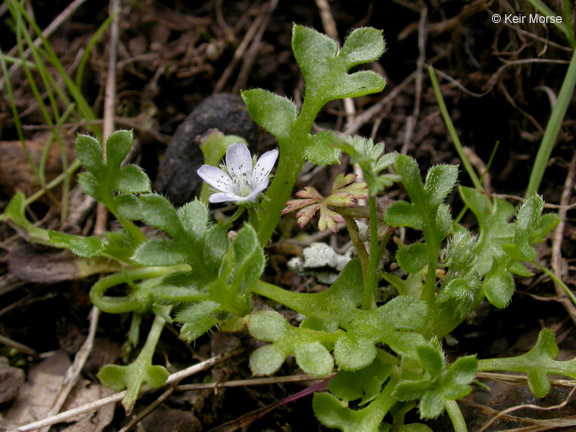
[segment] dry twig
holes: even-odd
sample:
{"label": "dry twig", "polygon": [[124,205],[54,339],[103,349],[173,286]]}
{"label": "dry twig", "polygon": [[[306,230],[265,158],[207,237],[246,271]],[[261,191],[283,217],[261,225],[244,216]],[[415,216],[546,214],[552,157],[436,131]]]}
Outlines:
{"label": "dry twig", "polygon": [[[574,185],[574,178],[576,175],[576,154],[575,152],[570,163],[561,198],[560,207],[558,214],[560,221],[554,233],[552,249],[552,268],[556,276],[561,280],[565,278],[567,270],[562,257],[562,253],[561,249],[564,236],[564,231],[566,223],[567,211],[572,189]],[[565,308],[574,323],[576,323],[576,307],[563,290],[556,282],[554,285],[559,300]]]}
{"label": "dry twig", "polygon": [[[119,402],[124,398],[126,391],[123,391],[76,408],[64,412],[45,419],[15,428],[12,432],[28,432],[52,425],[57,424],[75,417],[80,414],[93,411],[105,406]],[[178,382],[185,378],[193,375],[209,368],[221,361],[229,357],[232,353],[225,354],[227,355],[216,356],[183,370],[170,375],[166,381],[165,386]],[[146,389],[149,391],[155,389]]]}

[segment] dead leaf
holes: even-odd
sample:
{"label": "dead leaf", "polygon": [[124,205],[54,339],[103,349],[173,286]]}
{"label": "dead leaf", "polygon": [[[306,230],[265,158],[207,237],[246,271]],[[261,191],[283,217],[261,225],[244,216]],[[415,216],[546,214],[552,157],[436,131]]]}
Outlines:
{"label": "dead leaf", "polygon": [[20,425],[24,425],[45,417],[49,411],[53,401],[59,391],[70,363],[70,359],[66,353],[59,351],[54,354],[30,370],[27,383],[22,386],[16,399],[11,407],[6,414],[2,426],[16,427]]}

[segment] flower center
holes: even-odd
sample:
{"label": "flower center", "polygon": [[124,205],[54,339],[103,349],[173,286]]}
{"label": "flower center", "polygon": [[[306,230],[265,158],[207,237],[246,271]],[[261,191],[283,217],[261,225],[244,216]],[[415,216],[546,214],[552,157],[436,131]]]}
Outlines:
{"label": "flower center", "polygon": [[251,193],[253,189],[250,184],[250,179],[248,173],[242,173],[241,175],[237,175],[232,177],[234,184],[234,193],[239,196],[246,197]]}

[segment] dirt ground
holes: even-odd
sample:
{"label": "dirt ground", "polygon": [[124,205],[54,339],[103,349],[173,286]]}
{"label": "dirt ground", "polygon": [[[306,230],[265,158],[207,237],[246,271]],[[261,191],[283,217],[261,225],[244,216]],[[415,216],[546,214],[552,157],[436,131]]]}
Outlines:
{"label": "dirt ground", "polygon": [[[242,117],[233,118],[233,103],[197,106],[221,93],[238,95],[241,89],[265,88],[300,102],[305,88],[290,47],[292,23],[313,27],[342,41],[355,27],[372,26],[384,31],[388,51],[370,67],[388,80],[384,92],[356,99],[352,108],[339,101],[326,105],[317,125],[385,141],[387,150],[414,155],[423,170],[436,163],[460,163],[439,111],[427,71],[429,64],[435,67],[451,118],[474,166],[481,174],[492,159],[484,180],[487,191],[504,196],[516,206],[524,193],[553,104],[560,90],[573,49],[554,25],[493,23],[493,14],[528,15],[535,12],[525,0],[342,1],[212,0],[201,2],[122,0],[119,18],[114,106],[115,127],[134,129],[138,151],[132,157],[153,178],[156,189],[175,200],[194,197],[201,184],[191,176],[203,161],[194,139],[211,127],[249,137],[261,153],[275,144],[272,139]],[[87,293],[98,276],[79,279],[65,257],[30,245],[7,223],[0,225],[0,359],[0,413],[22,425],[48,416],[49,402],[62,387],[63,376],[89,334],[91,305]],[[59,424],[51,430],[88,431],[126,431],[128,426],[140,431],[328,431],[313,416],[310,396],[280,406],[280,400],[310,386],[308,381],[198,390],[161,390],[144,395],[128,419],[119,405],[110,405],[83,419]],[[550,279],[538,270],[533,278],[517,280],[518,290],[511,305],[502,311],[486,306],[452,334],[445,348],[452,357],[478,352],[479,357],[517,355],[533,346],[540,328],[554,328],[564,360],[576,356],[576,309],[560,297]],[[559,406],[552,410],[523,409],[506,414],[486,430],[551,430],[562,427],[554,421],[576,415],[570,386],[556,386],[545,400],[534,399],[525,387],[508,383],[501,377],[485,377],[481,386],[462,404],[471,431],[480,430],[497,412],[519,405]],[[576,117],[573,103],[566,115],[539,192],[554,212],[562,208],[563,232],[539,246],[539,261],[557,274],[572,289],[575,285],[573,185],[576,166],[574,147]],[[177,330],[168,326],[162,337],[155,360],[173,372],[216,355],[229,353],[225,360],[185,381],[189,383],[214,383],[251,378],[247,360],[257,344],[247,335],[217,332],[203,336],[190,347],[177,338]],[[116,315],[101,314],[90,354],[64,409],[82,405],[113,393],[99,385],[95,374],[103,366],[134,354],[122,350],[129,324]],[[5,85],[0,91],[0,212],[15,192],[35,193],[39,184],[22,151]],[[72,74],[87,43],[109,15],[108,4],[85,0],[48,38],[66,69]],[[96,211],[73,189],[68,219],[62,219],[58,187],[31,206],[31,216],[45,227],[87,234],[94,230]],[[39,160],[46,141],[47,126],[23,70],[16,70],[10,78],[14,97],[32,159]],[[285,263],[303,248],[285,240],[302,234],[288,218],[269,247],[270,259],[266,277],[279,285],[308,290],[315,282],[288,271]],[[85,68],[82,90],[93,110],[103,119],[111,33],[107,30],[95,45]],[[29,3],[40,29],[48,27],[71,2],[38,0]],[[346,161],[342,165],[305,171],[299,183],[324,188],[337,173],[351,170]],[[10,13],[0,6],[0,49],[10,55],[18,55]],[[168,148],[179,146],[181,183],[167,179],[162,163]],[[62,131],[71,158],[75,133],[86,131],[86,123],[76,121],[63,124]],[[58,150],[48,153],[46,175],[50,180],[63,170]],[[446,417],[429,423],[434,431],[451,430]],[[339,249],[349,240],[335,234],[324,239]],[[288,376],[299,373],[290,359],[277,375]],[[557,0],[546,2],[561,15],[564,2]],[[129,422],[150,407],[152,411],[134,426]],[[194,129],[187,135],[176,129],[184,122]],[[461,168],[460,183],[471,184]],[[454,198],[454,214],[462,205]],[[392,199],[403,193],[394,189]]]}

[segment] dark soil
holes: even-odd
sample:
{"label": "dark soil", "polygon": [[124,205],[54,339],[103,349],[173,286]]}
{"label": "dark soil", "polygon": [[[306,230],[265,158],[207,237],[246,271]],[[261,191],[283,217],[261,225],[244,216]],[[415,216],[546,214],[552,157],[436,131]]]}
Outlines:
{"label": "dark soil", "polygon": [[[383,74],[389,83],[383,93],[355,99],[357,117],[400,87],[399,93],[381,106],[381,110],[359,127],[356,133],[386,142],[387,150],[412,154],[424,170],[435,163],[461,163],[441,117],[426,68],[430,64],[438,70],[444,99],[461,140],[480,170],[497,149],[485,180],[490,192],[522,198],[551,110],[551,95],[558,95],[566,71],[571,52],[566,38],[553,26],[492,24],[492,13],[533,14],[528,2],[509,0],[443,1],[333,1],[329,3],[340,41],[357,26],[372,26],[384,30],[388,51],[371,68]],[[304,84],[290,49],[292,23],[325,29],[316,2],[278,2],[267,21],[266,12],[275,1],[247,1],[165,2],[124,0],[121,13],[117,68],[116,127],[134,129],[138,151],[137,161],[155,181],[155,188],[180,205],[198,194],[200,185],[194,173],[202,161],[196,138],[212,128],[246,137],[261,153],[275,145],[272,138],[256,129],[241,108],[240,89],[264,88],[301,102]],[[0,226],[0,334],[33,349],[33,353],[0,344],[0,356],[7,357],[11,365],[27,373],[45,358],[35,353],[64,352],[73,359],[88,333],[90,304],[87,293],[97,277],[78,279],[67,258],[21,247],[25,242],[7,223]],[[573,320],[557,298],[553,284],[543,275],[519,281],[513,303],[501,312],[483,304],[475,317],[455,331],[446,349],[450,358],[477,352],[480,357],[517,355],[531,348],[541,327],[555,329],[563,358],[576,356]],[[310,384],[303,383],[173,393],[143,421],[141,430],[156,432],[210,430],[298,392]],[[190,347],[176,337],[177,329],[164,332],[155,361],[176,371],[217,354],[234,351],[234,356],[205,373],[194,377],[193,382],[249,379],[248,357],[257,344],[244,333],[204,335]],[[0,211],[18,189],[30,195],[39,185],[19,146],[17,132],[7,92],[0,90]],[[558,387],[544,401],[534,400],[525,387],[484,380],[492,389],[491,393],[480,387],[463,406],[471,431],[478,430],[498,411],[521,404],[558,405],[567,398],[569,390]],[[98,2],[85,2],[49,39],[64,66],[74,69],[78,53],[108,16],[108,6]],[[218,431],[306,431],[327,430],[315,419],[309,396]],[[572,104],[563,124],[540,191],[547,203],[559,204],[573,155],[576,118]],[[96,345],[81,377],[96,383],[98,368],[132,354],[121,351],[130,324],[117,316],[103,315],[100,320]],[[56,190],[32,206],[32,216],[46,227],[87,234],[92,233],[96,210],[79,211],[83,200],[73,193],[70,206],[75,220],[60,221],[60,192]],[[39,161],[47,127],[37,107],[24,72],[14,73],[11,83],[25,138],[34,146],[32,157]],[[84,74],[83,92],[97,115],[102,116],[110,39],[107,31],[94,47]],[[309,290],[311,282],[289,272],[285,262],[300,251],[277,237],[269,249],[271,254],[266,277],[282,285]],[[521,410],[487,430],[499,430],[531,425],[526,418],[560,419],[574,414],[576,406],[571,402],[560,409],[548,411]],[[574,210],[567,211],[562,257],[564,282],[574,289]],[[318,120],[318,126],[344,131],[347,125],[343,103],[330,102]],[[31,2],[40,28],[46,28],[70,2]],[[324,189],[336,173],[352,169],[345,164],[309,174],[305,184]],[[5,54],[16,44],[9,12],[0,15],[0,47]],[[83,122],[67,123],[62,131],[71,156],[75,132],[85,132]],[[19,373],[0,362],[0,385],[18,386]],[[261,40],[248,39],[247,51],[234,55],[254,25],[266,25]],[[112,422],[103,430],[118,431],[131,420],[117,407]],[[47,158],[48,178],[58,175],[61,165],[57,152]],[[134,410],[139,413],[157,399],[161,391],[143,396]],[[550,268],[551,240],[540,247],[540,261]],[[434,431],[452,430],[445,416],[429,424]],[[292,220],[287,218],[279,231],[288,236],[298,234]],[[297,368],[290,359],[277,375],[291,375]],[[422,48],[418,45],[420,17],[425,19]],[[333,235],[332,244],[340,247],[348,240]],[[549,6],[560,13],[564,2],[552,1]],[[453,211],[456,215],[462,204],[453,196]],[[6,413],[12,408],[9,399],[0,406]],[[471,184],[462,169],[461,184]],[[0,389],[0,404],[9,390]]]}

